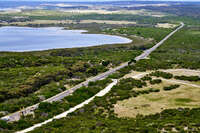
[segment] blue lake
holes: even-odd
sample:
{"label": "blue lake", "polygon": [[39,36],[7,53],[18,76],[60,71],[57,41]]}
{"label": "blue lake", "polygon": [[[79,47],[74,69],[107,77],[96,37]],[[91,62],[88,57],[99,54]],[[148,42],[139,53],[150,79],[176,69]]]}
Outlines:
{"label": "blue lake", "polygon": [[20,27],[1,27],[0,30],[0,51],[31,51],[44,50],[60,48],[64,48],[83,47],[92,46],[106,44],[116,44],[129,43],[132,41],[129,39],[117,36],[106,35],[102,34],[86,34],[82,33],[87,31],[79,30],[63,30],[63,28],[54,27],[46,28],[40,28]]}

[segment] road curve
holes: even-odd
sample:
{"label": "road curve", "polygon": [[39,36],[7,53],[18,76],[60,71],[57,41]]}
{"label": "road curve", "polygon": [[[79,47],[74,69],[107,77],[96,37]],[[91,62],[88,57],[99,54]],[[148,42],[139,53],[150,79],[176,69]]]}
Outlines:
{"label": "road curve", "polygon": [[[127,66],[128,66],[128,62],[126,62],[121,65],[106,72],[98,75],[82,83],[81,83],[70,89],[60,93],[54,96],[43,101],[44,102],[50,102],[62,100],[64,97],[68,96],[81,87],[84,86],[89,85],[87,84],[91,81],[95,81],[100,80],[110,75],[118,70]],[[3,120],[10,121],[8,122],[17,121],[19,120],[21,115],[26,115],[32,112],[39,107],[39,103],[38,103],[34,105],[26,108],[17,112],[10,114],[1,118]],[[181,26],[180,26],[175,30],[168,35],[162,40],[151,48],[147,50],[146,50],[140,55],[135,58],[136,61],[138,61],[142,59],[144,59],[148,56],[149,56],[151,52],[152,52],[161,45],[174,34],[179,30],[184,27],[184,23],[181,22]]]}
{"label": "road curve", "polygon": [[108,93],[114,85],[116,85],[118,81],[115,78],[112,83],[111,83],[104,89],[99,92],[94,96],[86,100],[78,105],[75,105],[77,106],[71,108],[65,112],[62,113],[53,117],[53,118],[47,120],[41,123],[36,124],[33,126],[28,128],[21,131],[15,132],[18,133],[26,133],[32,131],[36,128],[41,127],[41,126],[53,121],[55,119],[60,119],[66,117],[68,114],[73,112],[77,110],[78,109],[79,109],[85,105],[90,103],[95,97],[101,97]]}

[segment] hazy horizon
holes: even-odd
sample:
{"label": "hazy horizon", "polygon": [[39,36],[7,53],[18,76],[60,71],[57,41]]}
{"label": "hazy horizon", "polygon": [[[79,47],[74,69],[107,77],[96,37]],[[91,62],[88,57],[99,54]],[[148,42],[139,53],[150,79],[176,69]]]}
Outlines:
{"label": "hazy horizon", "polygon": [[110,2],[114,1],[112,2],[117,1],[170,1],[183,2],[181,1],[186,2],[200,2],[200,0],[2,0],[5,1],[40,1],[55,2],[107,2],[112,1]]}

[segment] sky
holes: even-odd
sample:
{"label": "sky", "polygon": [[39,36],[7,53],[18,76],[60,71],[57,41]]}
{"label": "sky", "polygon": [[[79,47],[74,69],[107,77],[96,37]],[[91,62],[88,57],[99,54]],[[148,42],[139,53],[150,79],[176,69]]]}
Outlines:
{"label": "sky", "polygon": [[[80,2],[85,1],[93,1],[97,2],[100,1],[98,2],[103,1],[132,1],[130,0],[44,0],[47,1],[67,1],[65,2],[70,1],[82,1]],[[200,0],[145,0],[148,1],[200,1]],[[146,1],[144,0],[136,0],[139,1]],[[42,1],[40,0],[36,0],[37,1]],[[35,1],[33,0],[31,0],[33,1]]]}
{"label": "sky", "polygon": [[[133,1],[131,0],[20,0],[23,1],[56,1],[69,2],[69,1],[72,2],[72,1],[75,2],[95,2],[110,1]],[[200,0],[135,0],[138,1],[199,1],[200,3]],[[3,0],[6,1],[18,1],[16,0]]]}

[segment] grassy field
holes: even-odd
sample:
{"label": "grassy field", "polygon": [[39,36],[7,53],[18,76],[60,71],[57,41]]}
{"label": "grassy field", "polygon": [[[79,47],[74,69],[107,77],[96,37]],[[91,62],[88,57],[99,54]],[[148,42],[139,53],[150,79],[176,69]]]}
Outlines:
{"label": "grassy field", "polygon": [[[199,98],[199,90],[200,86],[195,87],[191,85],[198,85],[199,81],[183,81],[182,85],[180,79],[179,82],[180,87],[176,89],[169,91],[164,90],[164,87],[169,86],[176,83],[176,76],[182,76],[184,75],[190,77],[195,76],[199,76],[199,71],[194,71],[186,69],[171,69],[167,70],[162,70],[160,71],[165,71],[164,75],[173,74],[173,77],[172,77],[167,80],[162,79],[162,82],[157,84],[151,84],[151,82],[147,83],[147,85],[142,88],[134,88],[134,90],[140,91],[144,91],[144,90],[148,91],[151,88],[157,89],[161,90],[157,93],[153,93],[141,95],[137,97],[133,97],[129,99],[121,101],[118,101],[114,108],[115,113],[120,117],[135,117],[139,115],[149,115],[159,113],[166,109],[183,108],[198,108],[199,106],[200,99]],[[149,77],[149,74],[154,73],[153,71],[143,72],[136,72],[134,71],[124,76],[124,78],[128,78],[133,77],[136,75],[142,75],[138,77],[136,78],[138,79],[149,79],[143,77]],[[151,80],[156,79],[154,75]]]}
{"label": "grassy field", "polygon": [[190,86],[182,85],[177,89],[168,92],[161,89],[165,86],[168,86],[172,83],[170,82],[163,81],[163,83],[159,85],[147,86],[150,88],[156,88],[162,90],[158,93],[155,93],[147,94],[139,96],[136,98],[131,98],[127,100],[121,101],[118,102],[115,106],[115,113],[120,117],[135,117],[138,115],[147,115],[159,113],[166,109],[183,108],[195,108],[199,107],[200,101],[199,96],[200,98],[199,92],[199,88],[195,88]]}

